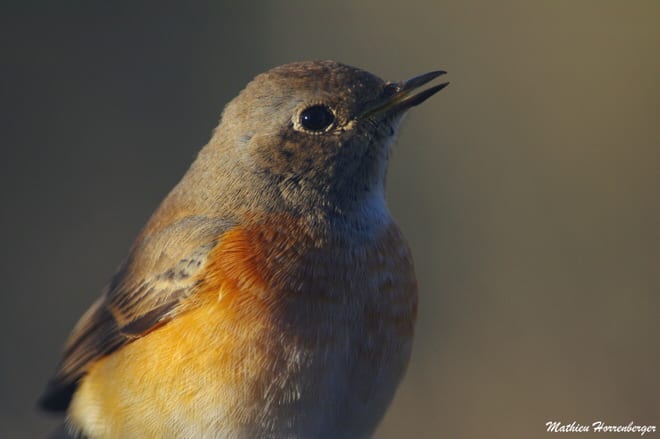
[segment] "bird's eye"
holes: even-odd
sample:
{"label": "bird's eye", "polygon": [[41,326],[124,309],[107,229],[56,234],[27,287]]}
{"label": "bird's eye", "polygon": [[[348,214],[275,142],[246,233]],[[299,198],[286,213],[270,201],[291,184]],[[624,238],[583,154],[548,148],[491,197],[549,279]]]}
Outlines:
{"label": "bird's eye", "polygon": [[335,122],[335,117],[333,113],[327,106],[318,104],[320,105],[314,105],[307,108],[300,113],[300,125],[306,130],[314,132],[322,132]]}

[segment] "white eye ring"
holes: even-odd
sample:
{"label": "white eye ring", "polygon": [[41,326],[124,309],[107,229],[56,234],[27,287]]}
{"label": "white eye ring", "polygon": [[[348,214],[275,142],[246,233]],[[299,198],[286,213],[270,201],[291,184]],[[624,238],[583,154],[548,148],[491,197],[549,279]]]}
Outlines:
{"label": "white eye ring", "polygon": [[294,116],[293,121],[294,128],[299,131],[302,131],[313,134],[320,134],[328,131],[336,124],[336,117],[334,112],[331,108],[324,104],[319,103],[307,106]]}

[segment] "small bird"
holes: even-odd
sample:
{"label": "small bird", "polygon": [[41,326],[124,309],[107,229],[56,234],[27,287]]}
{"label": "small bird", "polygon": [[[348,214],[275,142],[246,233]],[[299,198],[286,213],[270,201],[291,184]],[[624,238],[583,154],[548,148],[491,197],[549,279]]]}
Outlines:
{"label": "small bird", "polygon": [[443,83],[415,93],[420,87],[446,72],[435,71],[401,82],[386,82],[365,71],[329,60],[282,65],[257,76],[223,111],[220,123],[183,178],[165,198],[136,239],[127,256],[101,296],[79,320],[65,346],[62,359],[39,404],[46,411],[66,412],[65,429],[70,437],[111,438],[362,438],[371,436],[391,400],[409,360],[417,308],[417,285],[410,251],[385,202],[384,187],[390,150],[403,114],[448,85]]}

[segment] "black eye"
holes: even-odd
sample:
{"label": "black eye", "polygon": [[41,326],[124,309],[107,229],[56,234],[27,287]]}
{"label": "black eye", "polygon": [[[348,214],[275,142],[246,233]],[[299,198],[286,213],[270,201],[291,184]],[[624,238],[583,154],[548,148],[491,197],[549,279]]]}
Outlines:
{"label": "black eye", "polygon": [[300,125],[307,130],[316,132],[323,131],[333,123],[335,119],[334,115],[330,109],[323,105],[315,105],[304,109],[300,115]]}

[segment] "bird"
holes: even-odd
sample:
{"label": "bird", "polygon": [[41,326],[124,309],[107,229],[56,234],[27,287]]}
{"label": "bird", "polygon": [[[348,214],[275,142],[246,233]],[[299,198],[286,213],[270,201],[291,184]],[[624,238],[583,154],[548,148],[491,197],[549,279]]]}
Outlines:
{"label": "bird", "polygon": [[62,358],[38,403],[43,410],[64,415],[63,430],[68,437],[107,438],[370,438],[389,405],[409,361],[417,312],[418,290],[411,251],[384,198],[388,161],[403,115],[448,85],[423,86],[446,72],[434,71],[399,82],[387,82],[364,70],[334,61],[303,61],[278,66],[258,75],[224,108],[218,125],[183,177],[153,213],[101,295],[81,317],[64,346]]}

